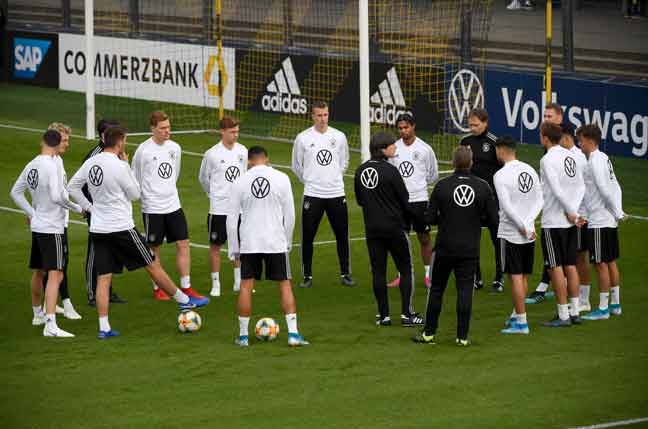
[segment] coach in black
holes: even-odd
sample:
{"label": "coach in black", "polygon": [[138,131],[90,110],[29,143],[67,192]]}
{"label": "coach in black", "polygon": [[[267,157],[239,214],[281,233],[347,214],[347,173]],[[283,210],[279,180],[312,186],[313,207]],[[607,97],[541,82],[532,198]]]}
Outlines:
{"label": "coach in black", "polygon": [[[473,155],[471,171],[474,175],[486,181],[493,191],[494,187],[493,178],[495,173],[502,167],[497,158],[495,151],[495,144],[497,137],[488,130],[488,114],[486,110],[481,108],[474,108],[469,115],[468,122],[471,133],[463,138],[459,144],[470,147]],[[495,264],[496,272],[492,287],[493,292],[503,292],[503,275],[501,267],[500,254],[498,250],[497,230],[498,226],[496,223],[493,227],[489,227],[490,236],[495,250]],[[479,260],[478,257],[475,275],[475,279],[474,283],[475,289],[481,289],[483,285]],[[496,205],[498,206],[497,197],[494,191]]]}
{"label": "coach in black", "polygon": [[[86,263],[85,267],[86,273],[86,286],[88,298],[88,304],[95,307],[96,301],[97,271],[93,263],[94,257],[94,247],[92,241],[92,236],[89,232],[87,244]],[[96,155],[104,151],[103,133],[110,127],[119,126],[120,124],[118,121],[109,119],[101,119],[97,125],[97,130],[99,137],[99,141],[95,147],[85,156],[83,162]],[[127,303],[127,300],[120,297],[113,291],[111,283],[110,292],[110,302],[115,303]],[[88,186],[84,185],[82,189],[83,195],[92,203],[92,197],[88,190]],[[88,211],[86,218],[89,228],[91,220],[91,215]]]}
{"label": "coach in black", "polygon": [[[401,321],[402,326],[423,325],[423,319],[413,311],[413,297],[414,293],[412,260],[410,251],[411,247],[406,228],[406,214],[409,210],[409,194],[398,169],[386,160],[395,156],[396,149],[395,138],[388,133],[380,132],[372,137],[370,144],[371,159],[363,164],[356,170],[354,183],[356,199],[363,211],[366,239],[371,265],[373,280],[373,289],[378,305],[377,326],[391,326],[386,278],[387,253],[391,253],[400,275],[400,289],[402,302]],[[423,218],[417,221],[424,222]]]}
{"label": "coach in black", "polygon": [[428,224],[438,225],[438,230],[434,254],[424,331],[415,336],[413,340],[420,343],[434,343],[443,297],[451,271],[455,275],[457,291],[457,346],[467,346],[472,303],[473,277],[479,255],[481,227],[485,226],[496,229],[499,221],[494,196],[490,186],[483,180],[470,173],[473,156],[470,147],[460,146],[455,151],[453,158],[454,174],[437,182],[430,199],[427,217]]}

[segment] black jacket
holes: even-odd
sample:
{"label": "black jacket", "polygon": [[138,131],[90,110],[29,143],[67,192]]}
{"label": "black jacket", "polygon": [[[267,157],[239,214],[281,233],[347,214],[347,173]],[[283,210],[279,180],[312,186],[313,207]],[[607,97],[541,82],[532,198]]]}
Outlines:
{"label": "black jacket", "polygon": [[481,231],[482,226],[497,228],[499,221],[494,195],[490,187],[485,181],[466,171],[455,171],[452,175],[438,181],[431,195],[427,216],[427,222],[432,225],[438,225],[438,230],[435,248],[436,254],[443,256],[477,258],[479,254]]}
{"label": "black jacket", "polygon": [[470,146],[473,154],[473,165],[471,171],[476,176],[488,182],[488,184],[494,189],[493,178],[494,175],[502,166],[497,159],[495,149],[496,136],[487,130],[485,132],[477,136],[470,134],[464,137],[459,144]]}
{"label": "black jacket", "polygon": [[365,234],[367,238],[378,238],[393,237],[402,234],[405,229],[405,218],[414,214],[409,214],[409,195],[404,182],[397,168],[385,160],[370,160],[359,166],[355,174],[354,188],[357,202],[362,207],[365,226]]}

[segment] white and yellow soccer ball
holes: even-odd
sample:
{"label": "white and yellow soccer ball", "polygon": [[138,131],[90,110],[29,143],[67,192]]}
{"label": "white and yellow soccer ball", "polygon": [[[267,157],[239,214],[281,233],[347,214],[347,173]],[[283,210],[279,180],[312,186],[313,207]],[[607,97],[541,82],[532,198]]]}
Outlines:
{"label": "white and yellow soccer ball", "polygon": [[265,317],[258,320],[255,327],[255,334],[256,338],[262,341],[272,341],[276,339],[280,331],[280,327],[273,318]]}
{"label": "white and yellow soccer ball", "polygon": [[185,333],[189,333],[198,331],[202,325],[202,320],[200,315],[195,311],[191,310],[187,310],[181,312],[178,316],[178,328],[180,332]]}

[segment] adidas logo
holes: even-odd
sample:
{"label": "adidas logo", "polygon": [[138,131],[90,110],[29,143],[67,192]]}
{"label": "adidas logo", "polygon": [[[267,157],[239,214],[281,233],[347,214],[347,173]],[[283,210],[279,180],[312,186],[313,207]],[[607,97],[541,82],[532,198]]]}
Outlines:
{"label": "adidas logo", "polygon": [[267,93],[262,98],[261,103],[263,110],[268,111],[284,113],[303,114],[307,114],[307,100],[301,96],[301,92],[295,74],[290,57],[287,57],[282,63],[281,68],[275,73],[274,77],[268,84],[266,88]]}
{"label": "adidas logo", "polygon": [[393,66],[387,73],[387,78],[379,84],[378,89],[370,98],[371,105],[369,110],[370,122],[373,123],[395,125],[396,119],[401,113],[411,113],[406,108],[406,104],[395,68]]}

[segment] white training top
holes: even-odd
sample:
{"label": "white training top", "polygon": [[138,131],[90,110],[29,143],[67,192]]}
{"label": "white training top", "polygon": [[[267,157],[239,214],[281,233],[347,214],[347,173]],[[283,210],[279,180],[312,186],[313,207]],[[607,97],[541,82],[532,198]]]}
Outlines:
{"label": "white training top", "polygon": [[[67,174],[65,170],[63,162],[62,157],[57,155],[55,158],[55,160],[59,166],[63,174],[63,185],[65,188],[67,193],[67,185],[68,181],[67,178]],[[65,228],[67,228],[69,224],[69,209],[65,208]]]}
{"label": "white training top", "polygon": [[[30,219],[31,232],[55,234],[63,234],[66,223],[66,216],[69,208],[81,214],[81,207],[70,201],[65,183],[63,164],[57,160],[58,156],[39,155],[29,162],[18,177],[11,190],[10,194],[17,206],[21,208]],[[24,193],[27,189],[31,195],[32,204],[26,199]]]}
{"label": "white training top", "polygon": [[343,133],[329,126],[325,132],[321,133],[312,127],[300,133],[294,141],[292,156],[292,170],[298,178],[304,185],[304,195],[319,198],[333,198],[345,196],[344,188],[343,175],[349,164],[349,152],[347,140]]}
{"label": "white training top", "polygon": [[[293,232],[295,220],[293,195],[290,180],[286,174],[265,165],[260,165],[251,168],[234,184],[230,197],[229,211],[227,217],[228,253],[231,259],[235,254],[266,253],[285,253],[291,249]],[[239,212],[241,220],[240,228],[238,228],[238,222]]]}
{"label": "white training top", "polygon": [[390,163],[397,167],[404,181],[409,194],[409,202],[428,202],[428,185],[433,184],[438,178],[438,164],[435,153],[431,147],[417,136],[412,144],[408,145],[400,138],[396,143],[397,150],[395,157],[388,159]]}
{"label": "white training top", "polygon": [[[91,212],[91,222],[89,231],[96,233],[109,233],[123,231],[134,228],[131,202],[140,198],[140,188],[127,162],[120,160],[116,154],[109,152],[103,152],[86,160],[69,182],[69,191],[73,198],[85,209]],[[88,190],[93,200],[92,204],[86,199],[81,190],[84,184],[88,184]]]}
{"label": "white training top", "polygon": [[141,188],[141,209],[143,213],[152,214],[166,214],[179,210],[181,207],[176,184],[180,173],[181,161],[181,147],[172,140],[168,140],[161,144],[158,144],[151,138],[139,145],[132,159],[132,171]]}
{"label": "white training top", "polygon": [[542,228],[568,228],[574,225],[567,218],[567,214],[584,214],[578,212],[585,190],[582,167],[572,152],[558,145],[549,148],[540,161],[540,176],[542,185],[544,202],[541,220]]}
{"label": "white training top", "polygon": [[247,171],[247,149],[243,144],[235,143],[231,150],[227,148],[220,142],[205,152],[201,165],[199,175],[199,180],[202,187],[209,197],[210,201],[210,206],[209,213],[213,215],[226,215],[228,211],[229,198],[233,184]]}
{"label": "white training top", "polygon": [[618,225],[618,221],[622,219],[624,215],[622,208],[622,193],[621,188],[616,178],[612,163],[606,154],[598,150],[589,154],[589,173],[586,177],[586,184],[585,205],[587,213],[588,227],[593,228],[616,228]]}
{"label": "white training top", "polygon": [[[589,167],[587,158],[580,148],[574,144],[569,150],[573,154],[576,161],[580,166],[582,170],[584,183],[588,173]],[[586,211],[585,202],[585,198],[583,198],[579,207],[578,213],[585,215]]]}
{"label": "white training top", "polygon": [[[494,174],[494,184],[500,206],[499,215],[499,224],[497,236],[515,244],[522,244],[535,241],[531,238],[535,230],[535,221],[543,207],[543,200],[542,189],[539,178],[535,170],[529,165],[518,160],[513,160],[508,162]],[[528,235],[523,235],[519,230],[525,228]]]}

